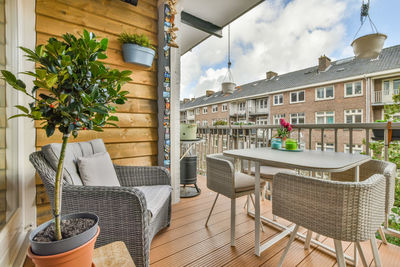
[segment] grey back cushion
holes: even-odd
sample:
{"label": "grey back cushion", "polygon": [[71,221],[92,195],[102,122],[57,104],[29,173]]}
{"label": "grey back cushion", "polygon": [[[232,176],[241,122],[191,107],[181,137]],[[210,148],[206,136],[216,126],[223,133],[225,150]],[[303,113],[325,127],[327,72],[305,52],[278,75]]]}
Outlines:
{"label": "grey back cushion", "polygon": [[[84,142],[71,143],[67,144],[67,146],[64,161],[64,171],[63,175],[64,179],[68,184],[77,185],[83,185],[82,181],[80,177],[77,162],[79,157],[84,157],[103,152],[107,152],[104,144],[102,139],[95,139],[90,141]],[[57,170],[59,158],[61,150],[61,143],[53,143],[42,147],[42,152],[44,153],[45,157],[50,164],[54,170]]]}

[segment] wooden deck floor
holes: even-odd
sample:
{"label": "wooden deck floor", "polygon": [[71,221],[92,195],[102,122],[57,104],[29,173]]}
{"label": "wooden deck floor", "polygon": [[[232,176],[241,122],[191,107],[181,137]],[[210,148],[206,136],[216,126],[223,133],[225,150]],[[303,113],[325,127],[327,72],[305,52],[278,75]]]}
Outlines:
{"label": "wooden deck floor", "polygon": [[[203,266],[240,266],[244,267],[257,266],[276,266],[287,242],[287,238],[276,244],[258,257],[254,255],[254,220],[247,215],[243,207],[246,197],[238,198],[236,212],[236,247],[232,248],[230,244],[230,201],[223,196],[219,198],[207,229],[204,224],[215,196],[214,192],[209,191],[206,187],[204,177],[199,177],[199,185],[203,192],[198,197],[182,199],[180,203],[173,205],[171,226],[160,233],[154,238],[151,245],[150,260],[151,266]],[[302,241],[295,241],[285,259],[284,266],[336,266],[335,258],[314,247],[309,250],[304,250]],[[392,245],[386,245],[379,243],[379,250],[383,266],[400,266],[400,247]],[[265,227],[265,232],[261,235],[264,242],[272,237],[278,232],[271,227]],[[362,244],[368,261],[373,267],[372,254],[368,242]],[[271,205],[270,201],[263,201],[262,206],[262,213],[267,216],[271,216]],[[349,243],[343,243],[344,249],[350,254],[353,250],[353,245]],[[333,240],[321,237],[324,243],[329,244],[333,247]],[[283,223],[291,224],[282,220]]]}

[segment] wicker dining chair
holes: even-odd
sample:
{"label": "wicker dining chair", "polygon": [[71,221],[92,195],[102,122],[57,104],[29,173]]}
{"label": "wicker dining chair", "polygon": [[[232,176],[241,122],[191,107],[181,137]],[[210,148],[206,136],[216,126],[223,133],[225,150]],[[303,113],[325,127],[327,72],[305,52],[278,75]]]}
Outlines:
{"label": "wicker dining chair", "polygon": [[328,237],[334,239],[337,259],[339,267],[346,266],[341,241],[354,242],[359,252],[363,265],[368,266],[359,241],[370,240],[376,266],[381,266],[375,234],[385,217],[385,200],[386,184],[385,177],[381,174],[376,174],[361,182],[341,182],[318,179],[311,177],[282,173],[278,173],[274,178],[273,202],[272,206],[273,214],[290,221],[296,224],[278,266],[281,266],[292,242],[296,236],[299,226]]}
{"label": "wicker dining chair", "polygon": [[[221,154],[215,154],[206,156],[207,170],[207,187],[211,190],[217,192],[215,199],[205,224],[207,228],[207,225],[219,195],[221,194],[231,199],[231,246],[235,246],[235,224],[236,202],[236,198],[243,196],[249,195],[253,202],[254,201],[251,196],[255,189],[255,182],[254,177],[240,172],[235,172],[234,165],[234,159],[229,157],[224,156]],[[265,181],[260,181],[260,187],[264,186]]]}
{"label": "wicker dining chair", "polygon": [[[395,181],[397,173],[396,165],[390,162],[378,160],[371,160],[359,166],[359,181],[363,181],[367,179],[374,174],[383,174],[386,179],[386,183],[385,216],[384,227],[387,228],[388,226],[388,218],[394,203],[395,185]],[[337,181],[350,182],[355,181],[355,169],[351,169],[343,172],[331,173],[331,180]],[[387,245],[387,242],[382,225],[379,230],[383,243]]]}

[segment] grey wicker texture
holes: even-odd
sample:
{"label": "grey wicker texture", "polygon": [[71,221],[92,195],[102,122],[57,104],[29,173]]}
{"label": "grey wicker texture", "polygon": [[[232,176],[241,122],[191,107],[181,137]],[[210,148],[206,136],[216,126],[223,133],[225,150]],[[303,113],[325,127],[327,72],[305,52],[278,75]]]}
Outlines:
{"label": "grey wicker texture", "polygon": [[317,233],[334,239],[353,242],[369,240],[374,236],[380,225],[384,222],[385,214],[385,200],[386,184],[385,177],[380,174],[376,174],[361,182],[343,182],[323,180],[310,177],[295,175],[287,173],[279,173],[274,177],[273,184],[273,203],[272,201],[273,214],[283,218]]}
{"label": "grey wicker texture", "polygon": [[[207,155],[206,159],[207,167],[207,186],[209,189],[219,193],[231,199],[246,195],[250,193],[254,192],[254,177],[242,173],[238,174],[235,174],[234,164],[234,159],[230,157],[225,156],[221,154],[214,154],[210,155]],[[244,179],[250,181],[248,188],[248,190],[242,190],[236,186],[240,184],[238,180],[235,184],[235,175],[239,178]],[[262,186],[266,183],[263,180],[260,185]]]}
{"label": "grey wicker texture", "polygon": [[[71,185],[63,181],[63,189],[62,213],[65,214],[86,211],[92,212],[99,216],[100,234],[96,243],[96,247],[101,246],[116,241],[123,241],[126,245],[134,261],[136,266],[149,266],[150,243],[155,234],[165,227],[169,226],[171,218],[171,194],[167,199],[158,213],[152,216],[147,207],[145,195],[137,186],[166,185],[166,190],[170,190],[170,174],[164,167],[131,167],[115,166],[115,168],[121,187],[89,186]],[[55,171],[45,158],[42,152],[35,152],[30,155],[30,160],[39,174],[45,186],[51,200],[53,199]]]}
{"label": "grey wicker texture", "polygon": [[[363,181],[367,179],[374,174],[383,174],[386,179],[386,200],[385,209],[386,213],[390,213],[394,203],[395,185],[395,181],[397,173],[396,165],[390,162],[377,160],[371,160],[359,166],[360,168],[359,181]],[[355,169],[351,169],[346,171],[337,173],[331,173],[331,180],[340,181],[345,181],[350,182],[355,181]]]}

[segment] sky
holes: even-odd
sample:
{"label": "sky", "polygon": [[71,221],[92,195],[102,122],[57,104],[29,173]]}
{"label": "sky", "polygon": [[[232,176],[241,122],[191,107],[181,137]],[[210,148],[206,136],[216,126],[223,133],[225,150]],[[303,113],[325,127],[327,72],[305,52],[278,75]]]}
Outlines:
{"label": "sky", "polygon": [[[319,56],[326,54],[332,61],[354,56],[351,43],[360,25],[360,9],[362,0],[267,0],[262,3],[231,23],[231,48],[232,74],[235,82],[239,85],[244,84],[265,78],[266,71],[274,71],[281,74],[317,65]],[[227,72],[227,59],[228,27],[224,27],[223,32],[223,38],[211,37],[206,40],[181,57],[181,99],[186,98],[198,97],[205,94],[206,90],[220,91],[220,84],[224,79]],[[377,27],[379,32],[387,34],[388,38],[385,43],[385,47],[400,44],[400,22],[399,18],[400,8],[400,0],[371,0],[370,9],[370,17]],[[370,24],[366,22],[356,37],[371,33]]]}

